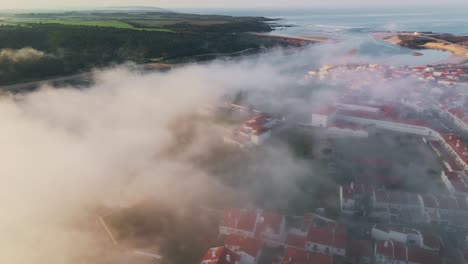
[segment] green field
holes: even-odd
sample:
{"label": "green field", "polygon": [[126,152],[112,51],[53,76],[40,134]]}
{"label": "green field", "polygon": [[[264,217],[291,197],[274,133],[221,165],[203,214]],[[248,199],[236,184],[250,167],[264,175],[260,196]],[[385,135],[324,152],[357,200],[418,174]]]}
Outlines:
{"label": "green field", "polygon": [[69,25],[86,26],[109,27],[124,29],[140,30],[149,31],[174,32],[172,30],[168,29],[154,27],[150,28],[141,28],[135,27],[127,23],[117,20],[95,20],[73,19],[64,19],[42,18],[17,18],[10,20],[0,21],[0,25],[25,24],[37,23],[50,24],[58,24]]}

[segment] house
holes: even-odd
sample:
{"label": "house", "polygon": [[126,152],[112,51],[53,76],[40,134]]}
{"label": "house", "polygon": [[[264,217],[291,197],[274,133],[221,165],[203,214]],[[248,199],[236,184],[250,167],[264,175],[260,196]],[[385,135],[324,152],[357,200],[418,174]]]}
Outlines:
{"label": "house", "polygon": [[399,211],[402,210],[409,210],[419,212],[422,214],[424,213],[424,204],[421,196],[417,194],[405,192],[393,192],[382,190],[374,192],[372,199],[373,204],[374,208],[387,209],[394,209]]}
{"label": "house", "polygon": [[337,110],[335,106],[331,105],[327,106],[324,106],[317,108],[312,111],[311,120],[311,126],[318,127],[327,127],[328,123],[331,119],[331,117],[336,111]]}
{"label": "house", "polygon": [[278,122],[278,120],[272,118],[265,114],[261,113],[256,115],[249,120],[245,122],[241,128],[240,132],[250,136],[251,141],[256,145],[260,145],[264,143],[271,135],[271,130]]}
{"label": "house", "polygon": [[262,249],[263,243],[259,240],[255,238],[244,237],[237,235],[227,235],[224,240],[224,245],[229,249],[239,255],[240,264],[253,264],[257,263],[260,257]]}
{"label": "house", "polygon": [[345,256],[346,254],[347,235],[347,231],[345,227],[338,224],[332,225],[327,224],[325,225],[321,225],[313,224],[309,229],[307,236],[306,243],[306,251],[319,252],[323,254]]}
{"label": "house", "polygon": [[423,224],[430,223],[431,219],[424,209],[424,204],[421,196],[417,194],[404,192],[393,192],[382,190],[374,192],[371,198],[372,209],[371,216],[378,218],[382,221],[389,223],[400,224]]}
{"label": "house", "polygon": [[340,203],[341,211],[344,213],[352,214],[361,208],[357,208],[359,201],[363,199],[367,195],[373,192],[373,189],[367,185],[351,183],[350,185],[340,186],[339,193],[340,199]]}
{"label": "house", "polygon": [[269,116],[263,113],[258,112],[251,118],[245,122],[239,127],[235,129],[229,133],[224,137],[224,142],[229,144],[238,146],[242,148],[261,145],[267,141],[272,135],[272,130],[280,124],[280,120]]}
{"label": "house", "polygon": [[328,255],[316,252],[310,252],[298,249],[292,248],[286,248],[285,253],[280,264],[333,264],[333,257],[332,257]]}
{"label": "house", "polygon": [[305,250],[306,246],[307,238],[307,236],[300,234],[290,234],[292,233],[288,234],[285,244],[285,247],[288,248],[292,248],[301,250]]}
{"label": "house", "polygon": [[200,264],[240,264],[240,257],[234,252],[226,247],[222,246],[224,247],[216,247],[208,249],[208,250],[205,254]]}
{"label": "house", "polygon": [[269,246],[276,246],[285,240],[284,239],[286,226],[286,222],[285,217],[275,212],[263,210],[259,212],[257,219],[257,224],[255,230],[255,237],[261,240],[266,242]]}
{"label": "house", "polygon": [[402,243],[392,241],[391,239],[386,241],[377,241],[375,245],[375,263],[378,264],[439,264],[439,258],[438,254],[432,251],[425,249],[406,245]]}
{"label": "house", "polygon": [[464,170],[468,170],[468,146],[459,136],[452,134],[450,134],[443,137],[444,141],[443,140],[443,145],[451,155],[455,158],[457,162]]}
{"label": "house", "polygon": [[255,237],[255,230],[257,219],[257,210],[237,209],[227,209],[223,211],[221,222],[219,229],[220,234],[225,235],[235,234],[246,237]]}
{"label": "house", "polygon": [[327,134],[331,136],[340,137],[346,137],[363,138],[367,138],[369,137],[369,133],[367,128],[363,126],[357,125],[351,123],[339,122],[332,122],[334,123],[329,123],[327,126]]}
{"label": "house", "polygon": [[340,104],[334,116],[334,119],[343,121],[352,122],[360,125],[369,126],[374,126],[381,129],[402,133],[406,133],[424,136],[430,138],[439,139],[440,135],[429,127],[423,122],[419,120],[409,119],[400,117],[395,110],[395,106],[392,104],[389,105],[373,106],[358,104]]}
{"label": "house", "polygon": [[371,233],[372,238],[377,241],[385,241],[389,240],[400,243],[410,246],[414,246],[425,249],[430,250],[436,251],[440,250],[441,246],[441,239],[433,234],[432,232],[422,232],[418,230],[409,228],[394,227],[388,228],[381,226],[376,226],[372,228]]}
{"label": "house", "polygon": [[390,240],[396,242],[402,243],[408,245],[410,244],[422,247],[424,246],[423,242],[423,238],[420,232],[416,230],[400,228],[399,230],[395,229],[391,229],[377,226],[372,228],[371,232],[372,238],[378,241],[385,241]]}
{"label": "house", "polygon": [[255,238],[260,240],[271,246],[277,246],[283,242],[285,234],[286,222],[285,217],[275,212],[266,211],[258,209],[225,209],[223,212],[219,230],[221,235],[238,235],[244,237]]}

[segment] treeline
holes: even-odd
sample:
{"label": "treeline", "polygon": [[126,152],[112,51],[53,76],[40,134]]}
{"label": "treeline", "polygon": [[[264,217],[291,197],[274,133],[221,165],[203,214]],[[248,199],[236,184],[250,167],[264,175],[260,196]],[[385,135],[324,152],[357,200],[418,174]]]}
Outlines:
{"label": "treeline", "polygon": [[0,49],[18,49],[29,47],[45,52],[46,56],[34,60],[17,62],[0,59],[0,85],[42,79],[49,77],[72,74],[93,68],[121,62],[130,61],[141,63],[153,58],[159,58],[172,59],[210,53],[229,53],[251,48],[274,45],[276,43],[259,38],[255,38],[240,33],[252,31],[268,31],[272,29],[265,23],[256,21],[241,21],[222,25],[198,26],[185,24],[172,26],[175,32],[144,31],[103,27],[78,26],[54,24],[31,24],[27,26],[0,26]]}

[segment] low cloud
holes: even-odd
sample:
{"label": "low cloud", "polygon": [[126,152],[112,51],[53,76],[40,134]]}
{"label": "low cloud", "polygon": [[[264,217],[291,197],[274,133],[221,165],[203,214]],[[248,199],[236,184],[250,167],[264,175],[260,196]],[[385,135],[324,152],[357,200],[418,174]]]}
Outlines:
{"label": "low cloud", "polygon": [[46,55],[45,54],[45,53],[41,51],[28,47],[24,48],[18,49],[0,49],[0,62],[3,61],[17,62],[21,62],[29,60],[33,60],[38,59]]}
{"label": "low cloud", "polygon": [[[0,219],[0,249],[0,263],[28,264],[33,263],[66,264],[79,263],[88,257],[101,256],[107,242],[95,224],[100,206],[124,207],[149,199],[173,208],[188,206],[249,204],[287,210],[290,201],[298,198],[309,201],[314,190],[303,191],[302,181],[334,194],[332,181],[320,177],[323,168],[297,159],[289,147],[280,142],[251,155],[236,154],[231,157],[225,150],[219,150],[219,145],[226,128],[199,118],[196,114],[203,105],[219,103],[226,95],[233,97],[240,91],[247,91],[249,102],[261,105],[266,108],[307,112],[314,103],[320,103],[323,98],[311,92],[324,88],[324,83],[302,80],[308,68],[316,67],[329,56],[330,51],[343,50],[343,47],[319,45],[301,51],[277,50],[251,58],[188,66],[165,73],[139,74],[122,67],[96,72],[93,86],[85,89],[44,87],[34,92],[0,98],[0,159],[0,205],[2,212]],[[1,50],[0,57],[17,60],[45,56],[42,52],[31,49]],[[328,97],[333,97],[332,87],[322,92]],[[347,84],[360,76],[349,76]]]}

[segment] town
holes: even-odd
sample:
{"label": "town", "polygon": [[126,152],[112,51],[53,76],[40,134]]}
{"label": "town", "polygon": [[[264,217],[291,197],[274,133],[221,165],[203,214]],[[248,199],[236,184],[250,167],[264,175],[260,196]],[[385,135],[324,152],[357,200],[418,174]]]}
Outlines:
{"label": "town", "polygon": [[[242,116],[244,121],[224,135],[224,143],[245,150],[268,144],[269,140],[281,131],[296,125],[332,139],[361,142],[377,137],[407,137],[403,144],[422,148],[432,157],[437,168],[430,179],[421,179],[425,183],[413,188],[405,183],[414,180],[417,174],[407,170],[400,175],[369,173],[362,173],[371,166],[378,169],[391,167],[395,161],[372,157],[354,159],[361,172],[349,171],[351,178],[347,183],[341,184],[334,195],[339,202],[339,214],[332,218],[326,212],[326,208],[319,208],[304,215],[287,215],[261,208],[226,208],[219,212],[219,236],[223,239],[223,243],[207,250],[200,264],[256,264],[269,263],[292,264],[315,264],[362,263],[377,264],[398,263],[415,264],[468,263],[468,103],[465,99],[468,91],[468,65],[445,65],[418,67],[392,67],[381,65],[359,65],[327,66],[307,73],[306,80],[340,80],[341,76],[351,74],[360,75],[359,80],[340,92],[340,96],[313,106],[307,120],[290,120],[288,116],[270,115],[252,107],[233,104],[223,106]],[[365,89],[371,85],[376,74],[381,75],[384,81],[407,80],[413,85],[409,91],[390,98],[380,97]],[[402,157],[406,160],[419,157]]]}

